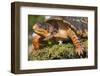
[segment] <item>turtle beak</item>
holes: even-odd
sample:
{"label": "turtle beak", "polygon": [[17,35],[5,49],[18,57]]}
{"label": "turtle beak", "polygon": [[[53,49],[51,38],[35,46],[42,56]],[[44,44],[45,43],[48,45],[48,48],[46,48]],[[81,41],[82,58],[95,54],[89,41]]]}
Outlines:
{"label": "turtle beak", "polygon": [[39,28],[38,24],[34,24],[36,25],[33,25],[32,29],[34,30]]}
{"label": "turtle beak", "polygon": [[34,24],[32,28],[34,30],[32,31],[38,34],[41,33],[40,30],[39,24],[37,23],[35,24]]}

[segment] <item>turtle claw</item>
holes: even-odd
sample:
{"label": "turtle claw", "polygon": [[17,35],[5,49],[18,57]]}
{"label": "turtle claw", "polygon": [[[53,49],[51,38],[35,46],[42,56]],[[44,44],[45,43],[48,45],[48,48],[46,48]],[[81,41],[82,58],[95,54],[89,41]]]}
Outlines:
{"label": "turtle claw", "polygon": [[77,48],[75,51],[75,53],[79,56],[83,55],[83,49],[81,48]]}

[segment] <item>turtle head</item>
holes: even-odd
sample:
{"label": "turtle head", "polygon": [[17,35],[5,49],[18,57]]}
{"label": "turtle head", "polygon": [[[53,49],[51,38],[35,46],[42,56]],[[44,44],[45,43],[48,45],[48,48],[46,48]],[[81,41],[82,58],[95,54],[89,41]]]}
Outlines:
{"label": "turtle head", "polygon": [[32,28],[34,32],[42,36],[47,37],[51,34],[49,33],[48,28],[49,28],[47,23],[37,23],[35,24],[34,24]]}

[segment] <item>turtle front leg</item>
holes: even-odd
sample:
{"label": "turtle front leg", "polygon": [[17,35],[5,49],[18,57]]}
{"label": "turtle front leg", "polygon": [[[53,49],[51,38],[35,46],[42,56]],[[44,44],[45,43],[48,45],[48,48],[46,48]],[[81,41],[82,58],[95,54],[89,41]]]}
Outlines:
{"label": "turtle front leg", "polygon": [[78,53],[79,57],[82,53],[83,55],[83,49],[82,45],[74,31],[69,28],[67,32],[68,35],[71,39],[75,47],[75,51],[77,55]]}
{"label": "turtle front leg", "polygon": [[32,35],[32,39],[33,51],[35,48],[35,50],[40,48],[40,40],[41,36],[37,35],[39,34],[33,33]]}

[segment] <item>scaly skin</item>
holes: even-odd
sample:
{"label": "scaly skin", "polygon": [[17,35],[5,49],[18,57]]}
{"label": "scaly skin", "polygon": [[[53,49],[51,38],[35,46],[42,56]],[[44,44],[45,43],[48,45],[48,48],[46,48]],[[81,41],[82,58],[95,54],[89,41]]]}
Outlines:
{"label": "scaly skin", "polygon": [[79,57],[82,53],[83,55],[83,48],[81,43],[77,36],[73,31],[72,29],[71,31],[70,27],[68,31],[67,29],[67,33],[68,35],[71,39],[75,47],[75,51],[77,55],[78,53]]}
{"label": "scaly skin", "polygon": [[35,35],[34,37],[33,35],[32,42],[32,43],[34,47],[33,49],[39,49],[40,47],[40,39],[42,37],[36,34]]}

